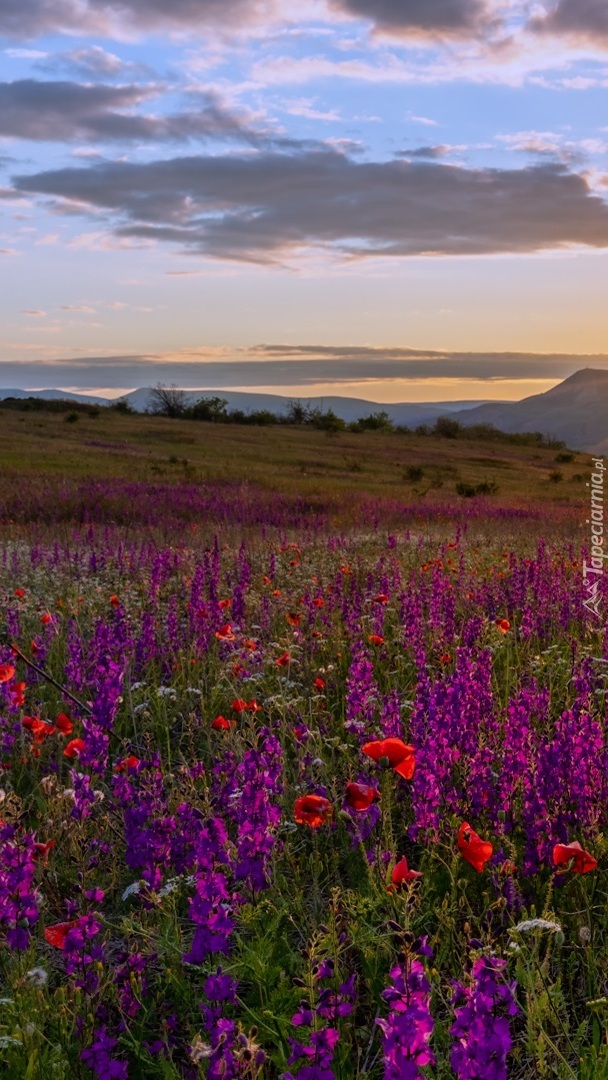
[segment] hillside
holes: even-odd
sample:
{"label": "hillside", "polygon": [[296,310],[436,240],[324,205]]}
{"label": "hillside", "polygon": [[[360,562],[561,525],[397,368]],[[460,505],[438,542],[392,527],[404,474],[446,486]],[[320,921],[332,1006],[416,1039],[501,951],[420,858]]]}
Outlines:
{"label": "hillside", "polygon": [[562,455],[554,449],[467,438],[464,434],[455,439],[396,432],[343,432],[336,434],[289,426],[263,427],[215,424],[101,410],[97,413],[18,412],[0,407],[0,456],[3,462],[4,485],[19,486],[21,479],[35,477],[43,484],[47,479],[67,484],[95,479],[171,483],[247,483],[272,491],[327,498],[345,509],[364,496],[429,503],[435,500],[463,502],[459,486],[485,485],[493,499],[537,504],[544,501],[575,504],[583,497],[589,462],[583,455]]}
{"label": "hillside", "polygon": [[532,396],[515,403],[488,403],[455,414],[457,419],[464,425],[488,423],[503,431],[510,432],[531,432],[538,431],[556,438],[577,449],[601,453],[608,452],[608,370],[586,368],[575,373],[557,386],[542,394]]}

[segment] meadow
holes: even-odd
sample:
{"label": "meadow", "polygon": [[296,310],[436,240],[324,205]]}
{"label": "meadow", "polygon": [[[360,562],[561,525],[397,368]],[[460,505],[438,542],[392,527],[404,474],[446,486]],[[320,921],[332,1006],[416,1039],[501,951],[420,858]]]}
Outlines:
{"label": "meadow", "polygon": [[[228,427],[150,417],[23,414],[1,410],[2,502],[0,508],[0,1074],[16,1078],[166,1078],[344,1080],[608,1078],[608,739],[604,624],[583,608],[589,458],[548,449],[372,432],[360,434]],[[487,491],[466,498],[458,484]]]}

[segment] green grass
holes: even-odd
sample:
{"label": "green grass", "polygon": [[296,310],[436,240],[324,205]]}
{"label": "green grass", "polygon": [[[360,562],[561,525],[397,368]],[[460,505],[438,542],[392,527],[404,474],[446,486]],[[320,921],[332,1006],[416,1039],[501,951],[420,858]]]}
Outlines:
{"label": "green grass", "polygon": [[[79,413],[78,422],[66,423],[64,414],[49,412],[22,413],[0,408],[0,452],[5,477],[125,478],[129,480],[203,483],[210,480],[248,480],[269,489],[306,495],[319,494],[341,500],[358,493],[413,501],[436,496],[457,500],[456,485],[497,484],[496,500],[509,502],[579,504],[585,493],[584,480],[589,468],[587,455],[575,452],[571,462],[558,464],[563,480],[553,483],[549,477],[556,467],[556,449],[542,449],[460,438],[454,440],[411,434],[370,432],[329,434],[309,429],[284,426],[260,428],[176,420],[140,415],[124,415],[102,409],[97,417]],[[422,468],[422,479],[411,481],[406,473],[409,467]]]}

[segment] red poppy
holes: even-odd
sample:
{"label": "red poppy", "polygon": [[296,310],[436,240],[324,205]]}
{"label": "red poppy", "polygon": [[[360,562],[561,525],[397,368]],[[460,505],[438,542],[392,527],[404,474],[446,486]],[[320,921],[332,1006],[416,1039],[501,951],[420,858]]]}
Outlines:
{"label": "red poppy", "polygon": [[383,758],[387,760],[390,767],[405,779],[411,779],[414,773],[415,765],[415,750],[413,746],[406,744],[398,738],[389,738],[384,740],[370,742],[364,745],[362,749],[364,753],[375,761],[380,762]]}
{"label": "red poppy", "polygon": [[369,635],[368,639],[369,643],[375,645],[379,646],[384,643],[384,639],[381,635],[373,633]]}
{"label": "red poppy", "polygon": [[389,597],[383,593],[379,593],[374,599],[376,603],[385,604],[389,603]]}
{"label": "red poppy", "polygon": [[231,709],[238,713],[245,712],[248,708],[248,703],[243,699],[235,699],[232,703]]}
{"label": "red poppy", "polygon": [[285,652],[278,658],[277,658],[275,662],[278,667],[284,667],[288,666],[291,662],[291,657],[289,652]]}
{"label": "red poppy", "polygon": [[365,811],[376,801],[380,798],[380,792],[373,787],[354,782],[349,782],[346,787],[346,801],[348,806],[357,811]]}
{"label": "red poppy", "polygon": [[78,757],[85,747],[84,740],[81,738],[77,738],[70,741],[66,746],[64,750],[64,756],[71,758],[74,757]]}
{"label": "red poppy", "polygon": [[15,667],[10,664],[0,664],[0,683],[4,683],[9,681],[14,678],[15,672]]}
{"label": "red poppy", "polygon": [[215,637],[219,640],[225,640],[230,641],[234,640],[235,636],[232,631],[231,624],[225,624],[218,629],[215,633]]}
{"label": "red poppy", "polygon": [[314,685],[316,689],[320,690],[324,690],[326,685],[325,681],[322,678],[318,677],[315,680]]}
{"label": "red poppy", "polygon": [[211,726],[213,730],[228,730],[232,727],[230,721],[224,718],[221,714],[212,721]]}
{"label": "red poppy", "polygon": [[319,597],[313,601],[315,607],[320,608],[324,607],[324,602],[323,598]]}
{"label": "red poppy", "polygon": [[52,622],[52,617],[49,613],[45,613],[40,617],[40,621],[42,625],[47,625]]}
{"label": "red poppy", "polygon": [[255,713],[262,711],[262,707],[255,698],[249,701],[246,706],[248,711]]}
{"label": "red poppy", "polygon": [[226,610],[231,607],[232,602],[231,599],[223,599],[219,601],[219,606],[222,610]]}
{"label": "red poppy", "polygon": [[140,764],[140,760],[134,755],[129,755],[121,761],[116,764],[113,771],[120,772],[126,772],[135,769]]}
{"label": "red poppy", "polygon": [[57,843],[52,840],[45,843],[37,842],[34,845],[34,849],[33,856],[34,860],[39,861],[45,866],[47,865],[49,852]]}
{"label": "red poppy", "polygon": [[26,683],[24,682],[17,682],[12,684],[10,691],[12,698],[12,704],[16,707],[20,707],[24,705],[25,701],[25,695]]}
{"label": "red poppy", "polygon": [[477,872],[482,872],[486,864],[493,854],[493,845],[489,842],[483,841],[466,821],[460,825],[457,843],[460,852],[467,862],[469,862]]}
{"label": "red poppy", "polygon": [[45,738],[53,734],[56,730],[55,725],[49,724],[42,720],[36,716],[25,716],[22,721],[24,727],[31,732],[33,736],[33,740],[35,744],[41,744]]}
{"label": "red poppy", "polygon": [[402,857],[400,861],[395,866],[392,872],[391,879],[393,885],[398,887],[404,883],[408,883],[422,877],[422,873],[409,869],[406,858]]}
{"label": "red poppy", "polygon": [[286,615],[286,618],[289,624],[297,628],[300,624],[301,618],[301,614],[291,612]]}
{"label": "red poppy", "polygon": [[120,604],[120,600],[118,596],[114,594],[112,594],[109,598],[109,603],[115,608],[117,608]]}
{"label": "red poppy", "polygon": [[56,729],[63,735],[68,735],[72,733],[73,729],[73,724],[69,717],[65,713],[60,713],[57,717],[55,724]]}
{"label": "red poppy", "polygon": [[20,588],[14,590],[14,594],[16,597],[23,598],[25,595],[25,590]]}
{"label": "red poppy", "polygon": [[78,925],[80,919],[75,919],[68,922],[60,923],[45,928],[44,933],[45,940],[51,945],[60,949],[64,949],[68,934],[71,929]]}
{"label": "red poppy", "polygon": [[446,664],[450,663],[452,659],[452,655],[448,652],[445,653],[441,655],[441,662],[442,664]]}
{"label": "red poppy", "polygon": [[264,575],[263,579],[263,583],[266,587],[267,586],[271,584],[271,580],[269,576],[268,575]]}
{"label": "red poppy", "polygon": [[502,633],[506,633],[510,630],[511,626],[510,621],[506,619],[502,619],[497,621],[497,627]]}
{"label": "red poppy", "polygon": [[299,824],[306,824],[313,828],[318,828],[330,818],[332,813],[332,806],[329,800],[319,795],[311,794],[296,799],[294,810],[294,815],[295,821]]}
{"label": "red poppy", "polygon": [[597,860],[581,847],[579,843],[575,841],[567,845],[561,844],[555,845],[553,851],[553,861],[556,866],[567,866],[572,863],[571,867],[572,872],[579,873],[586,873],[594,870],[597,866]]}

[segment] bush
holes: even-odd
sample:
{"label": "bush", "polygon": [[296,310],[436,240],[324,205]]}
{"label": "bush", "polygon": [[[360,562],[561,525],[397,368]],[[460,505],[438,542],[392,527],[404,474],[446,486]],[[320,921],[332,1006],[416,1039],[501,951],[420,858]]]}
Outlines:
{"label": "bush", "polygon": [[422,467],[410,465],[405,468],[404,475],[404,479],[408,482],[412,483],[419,482],[424,477],[424,471]]}
{"label": "bush", "polygon": [[433,435],[445,438],[454,439],[462,435],[463,429],[459,421],[447,416],[437,418],[432,430]]}

